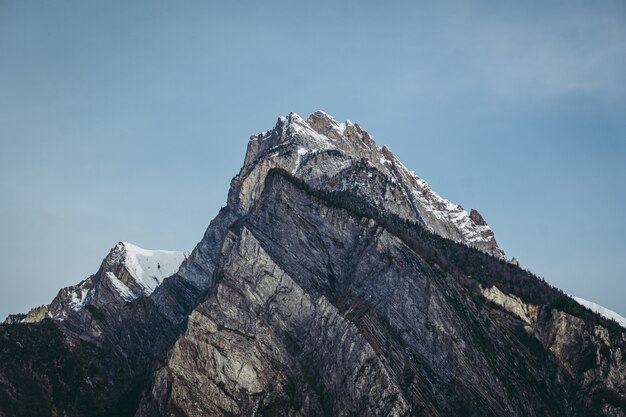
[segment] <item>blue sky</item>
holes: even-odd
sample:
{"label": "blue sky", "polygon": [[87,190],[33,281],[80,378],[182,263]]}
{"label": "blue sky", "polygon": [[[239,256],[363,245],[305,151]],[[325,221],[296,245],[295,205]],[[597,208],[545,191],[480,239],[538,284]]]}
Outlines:
{"label": "blue sky", "polygon": [[226,198],[229,180],[241,167],[249,135],[271,128],[279,115],[294,111],[305,116],[317,109],[361,124],[444,197],[483,213],[503,249],[526,267],[567,292],[592,300],[626,315],[626,186],[626,4],[622,1],[586,2],[393,2],[367,1],[321,2],[9,1],[0,2],[0,317],[51,301],[60,287],[75,284],[97,270],[101,260],[120,239],[153,249],[192,249]]}

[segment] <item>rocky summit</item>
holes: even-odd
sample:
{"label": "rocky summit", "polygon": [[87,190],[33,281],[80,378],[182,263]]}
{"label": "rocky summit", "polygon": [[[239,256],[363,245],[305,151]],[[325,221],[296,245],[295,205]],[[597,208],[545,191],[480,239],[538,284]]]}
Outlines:
{"label": "rocky summit", "polygon": [[279,118],[273,129],[250,137],[243,167],[232,181],[227,201],[191,253],[145,250],[127,243],[116,244],[95,274],[75,286],[63,289],[50,305],[10,317],[0,327],[0,417],[38,416],[482,416],[626,416],[626,328],[591,310],[507,259],[482,215],[445,200],[399,161],[387,146],[378,147],[371,135],[355,122],[338,122],[320,110],[305,119],[294,113]]}

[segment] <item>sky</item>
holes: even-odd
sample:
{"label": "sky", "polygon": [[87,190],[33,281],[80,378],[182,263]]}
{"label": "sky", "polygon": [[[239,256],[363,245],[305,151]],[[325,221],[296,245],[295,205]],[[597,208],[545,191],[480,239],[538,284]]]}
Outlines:
{"label": "sky", "polygon": [[352,119],[373,135],[379,145],[387,144],[409,169],[414,170],[445,198],[481,212],[507,255],[517,257],[523,266],[566,292],[599,303],[626,316],[626,3],[622,1],[384,2],[380,1],[252,2],[159,1],[0,1],[0,318],[50,302],[61,287],[75,284],[96,272],[104,256],[120,240],[151,249],[192,250],[226,199],[230,180],[240,169],[250,135],[272,128],[278,116],[294,111],[304,117],[321,108],[339,120]]}

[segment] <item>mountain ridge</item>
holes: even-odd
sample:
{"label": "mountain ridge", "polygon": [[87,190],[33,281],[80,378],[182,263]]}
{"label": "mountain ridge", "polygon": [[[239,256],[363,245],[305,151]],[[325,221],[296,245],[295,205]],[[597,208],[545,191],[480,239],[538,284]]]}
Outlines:
{"label": "mountain ridge", "polygon": [[[229,195],[229,203],[240,205],[243,210],[248,208],[251,200],[260,192],[261,179],[270,167],[280,167],[318,187],[330,189],[348,189],[358,187],[365,189],[381,176],[385,177],[369,197],[372,203],[380,207],[389,202],[396,202],[395,207],[386,206],[403,217],[416,221],[435,233],[459,242],[464,242],[502,259],[506,259],[506,255],[498,246],[492,231],[476,210],[473,218],[462,207],[442,198],[431,189],[426,182],[404,166],[385,144],[378,149],[372,136],[357,123],[346,122],[341,125],[325,112],[315,111],[306,121],[295,113],[280,117],[273,129],[253,136],[249,141],[243,168],[233,181],[231,191],[239,189],[240,195]],[[366,165],[371,170],[366,178],[362,178],[363,167],[359,163]],[[385,201],[380,201],[380,196],[384,196]],[[250,181],[257,186],[251,188]],[[357,172],[349,171],[356,167]]]}

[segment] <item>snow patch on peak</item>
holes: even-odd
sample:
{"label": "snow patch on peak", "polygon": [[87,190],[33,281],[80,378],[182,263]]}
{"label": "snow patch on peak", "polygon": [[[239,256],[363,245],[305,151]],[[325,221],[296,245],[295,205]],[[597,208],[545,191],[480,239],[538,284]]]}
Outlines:
{"label": "snow patch on peak", "polygon": [[85,305],[100,302],[107,302],[106,299],[100,299],[99,288],[104,285],[115,293],[125,301],[130,301],[139,297],[150,295],[164,279],[176,273],[184,260],[190,255],[186,252],[155,250],[147,250],[127,242],[119,242],[110,252],[104,260],[102,266],[102,275],[95,274],[76,285],[63,288],[48,307],[48,316],[55,320],[64,320],[71,312],[81,310]]}
{"label": "snow patch on peak", "polygon": [[[339,155],[340,163],[335,163],[333,167],[340,167],[347,161],[367,161],[385,176],[399,190],[398,211],[414,220],[421,222],[427,229],[444,237],[467,244],[502,259],[506,259],[504,252],[498,247],[490,227],[483,221],[476,222],[462,207],[443,198],[433,191],[425,181],[404,166],[387,145],[377,146],[372,136],[358,125],[348,120],[339,124],[331,115],[318,109],[305,120],[297,114],[293,112],[279,118],[275,127],[270,131],[252,137],[241,172],[239,201],[247,208],[260,192],[265,170],[269,167],[280,167],[289,171],[294,175],[327,175],[323,170],[315,169],[320,160],[308,157],[312,154],[330,150],[336,151],[327,155]],[[310,166],[311,170],[302,170],[304,165]],[[323,163],[329,164],[326,159]]]}
{"label": "snow patch on peak", "polygon": [[320,115],[336,123],[336,121],[333,116],[332,116],[326,112],[320,109],[316,110],[310,117],[312,117],[316,115]]}
{"label": "snow patch on peak", "polygon": [[287,117],[287,120],[290,122],[302,123],[306,123],[304,119],[298,114],[294,112],[290,112]]}
{"label": "snow patch on peak", "polygon": [[290,113],[290,121],[287,127],[287,131],[289,134],[303,138],[313,139],[318,146],[323,149],[332,149],[336,147],[328,137],[321,134],[316,131],[303,119],[298,115],[294,113]]}
{"label": "snow patch on peak", "polygon": [[342,122],[338,123],[338,128],[341,134],[344,135],[348,126],[354,126],[354,123],[350,120],[349,119],[344,122]]}
{"label": "snow patch on peak", "polygon": [[144,288],[146,295],[152,293],[164,279],[176,273],[185,259],[189,256],[188,252],[157,250],[148,250],[127,242],[121,242],[117,245],[122,245],[124,249],[124,265],[128,271],[136,281],[140,285]]}
{"label": "snow patch on peak", "polygon": [[310,153],[314,153],[319,151],[319,149],[314,149],[310,150],[300,147],[297,150],[297,160],[296,160],[294,169],[292,170],[292,174],[296,174],[302,163],[302,159],[308,154]]}
{"label": "snow patch on peak", "polygon": [[626,318],[613,311],[593,302],[583,299],[579,297],[571,296],[575,301],[587,308],[607,318],[615,321],[623,327],[626,328]]}
{"label": "snow patch on peak", "polygon": [[70,296],[69,304],[70,308],[76,311],[80,310],[85,304],[90,291],[87,280],[85,280],[75,287],[71,289],[68,295]]}
{"label": "snow patch on peak", "polygon": [[137,298],[135,294],[129,287],[116,277],[114,273],[110,272],[106,272],[106,276],[108,280],[109,280],[116,291],[125,301],[131,301]]}

